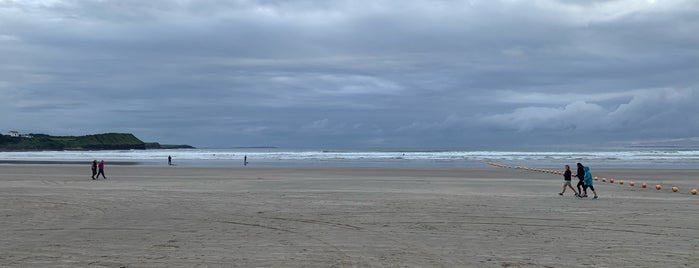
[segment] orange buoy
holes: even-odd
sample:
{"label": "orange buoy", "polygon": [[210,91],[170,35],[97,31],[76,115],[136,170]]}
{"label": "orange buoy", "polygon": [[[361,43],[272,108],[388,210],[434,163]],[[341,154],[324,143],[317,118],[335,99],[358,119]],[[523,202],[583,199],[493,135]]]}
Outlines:
{"label": "orange buoy", "polygon": [[641,184],[642,189],[643,188],[647,188],[647,184],[645,182]]}
{"label": "orange buoy", "polygon": [[629,184],[631,186],[635,186],[635,182],[634,181],[630,181]]}
{"label": "orange buoy", "polygon": [[658,184],[657,186],[656,184],[656,190],[661,190],[662,188],[662,186]]}
{"label": "orange buoy", "polygon": [[594,180],[597,181],[598,179],[597,175],[596,177],[595,175]]}
{"label": "orange buoy", "polygon": [[672,189],[673,192],[676,192],[680,189],[676,186],[673,186]]}
{"label": "orange buoy", "polygon": [[602,182],[606,182],[606,178],[602,178]]}
{"label": "orange buoy", "polygon": [[693,195],[696,195],[697,193],[697,189],[691,189],[690,193]]}
{"label": "orange buoy", "polygon": [[624,183],[623,179],[622,181],[621,179],[619,182],[620,185],[623,185]]}

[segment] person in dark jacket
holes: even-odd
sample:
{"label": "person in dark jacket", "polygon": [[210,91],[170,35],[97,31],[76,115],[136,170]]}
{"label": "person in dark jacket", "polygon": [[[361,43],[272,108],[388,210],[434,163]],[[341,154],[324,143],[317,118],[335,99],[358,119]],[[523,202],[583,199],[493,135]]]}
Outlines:
{"label": "person in dark jacket", "polygon": [[95,160],[93,160],[91,168],[92,172],[92,179],[95,180],[96,180],[95,175],[97,175],[97,161]]}
{"label": "person in dark jacket", "polygon": [[584,167],[581,163],[577,163],[577,172],[575,176],[579,179],[579,181],[577,185],[578,193],[580,193],[579,197],[586,197],[586,195],[583,195],[583,189],[580,189],[585,185],[584,183],[585,171]]}
{"label": "person in dark jacket", "polygon": [[576,197],[579,196],[578,192],[572,186],[571,181],[572,173],[570,169],[569,165],[565,165],[565,170],[563,175],[564,177],[564,182],[562,190],[563,191],[558,194],[562,196],[565,192],[567,188],[565,187],[569,187],[572,190],[574,191]]}

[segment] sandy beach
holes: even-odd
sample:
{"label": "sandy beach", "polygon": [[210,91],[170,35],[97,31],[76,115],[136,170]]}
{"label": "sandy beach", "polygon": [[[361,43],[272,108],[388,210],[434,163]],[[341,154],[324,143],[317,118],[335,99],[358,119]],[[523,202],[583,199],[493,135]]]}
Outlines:
{"label": "sandy beach", "polygon": [[[593,169],[593,175],[635,181],[635,187],[597,181],[595,185],[601,198],[597,200],[575,198],[570,191],[559,197],[563,176],[527,171],[484,166],[477,168],[344,168],[202,167],[106,166],[107,180],[91,181],[89,165],[26,165],[0,165],[0,267],[589,267],[699,267],[699,196],[689,194],[690,188],[699,188],[699,170],[611,170]],[[640,182],[648,182],[649,189],[641,189]],[[663,184],[663,190],[655,190],[655,184]],[[669,189],[676,185],[681,189],[675,193]]]}

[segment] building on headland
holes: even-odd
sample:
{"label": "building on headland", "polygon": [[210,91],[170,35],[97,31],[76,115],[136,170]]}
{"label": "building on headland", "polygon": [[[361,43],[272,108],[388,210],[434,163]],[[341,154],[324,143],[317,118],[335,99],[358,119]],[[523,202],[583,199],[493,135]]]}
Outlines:
{"label": "building on headland", "polygon": [[13,137],[17,137],[32,138],[32,136],[28,134],[22,134],[17,131],[9,131],[7,134],[8,136]]}

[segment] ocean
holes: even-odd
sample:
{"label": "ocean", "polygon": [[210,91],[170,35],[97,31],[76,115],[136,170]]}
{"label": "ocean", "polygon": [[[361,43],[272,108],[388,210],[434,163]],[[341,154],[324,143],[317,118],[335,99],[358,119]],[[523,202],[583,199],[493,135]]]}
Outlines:
{"label": "ocean", "polygon": [[573,166],[578,162],[598,168],[679,168],[699,169],[699,149],[661,148],[633,148],[586,150],[542,150],[509,150],[505,149],[493,150],[430,150],[396,149],[328,150],[264,148],[238,148],[236,149],[197,149],[84,151],[0,152],[0,164],[35,163],[47,164],[70,163],[79,164],[88,163],[94,160],[104,160],[109,164],[132,165],[167,165],[167,156],[172,156],[173,164],[183,166],[243,166],[243,160],[247,155],[248,166],[374,167],[476,167],[487,166],[486,162],[491,161],[511,166],[520,166],[561,169],[564,164]]}

